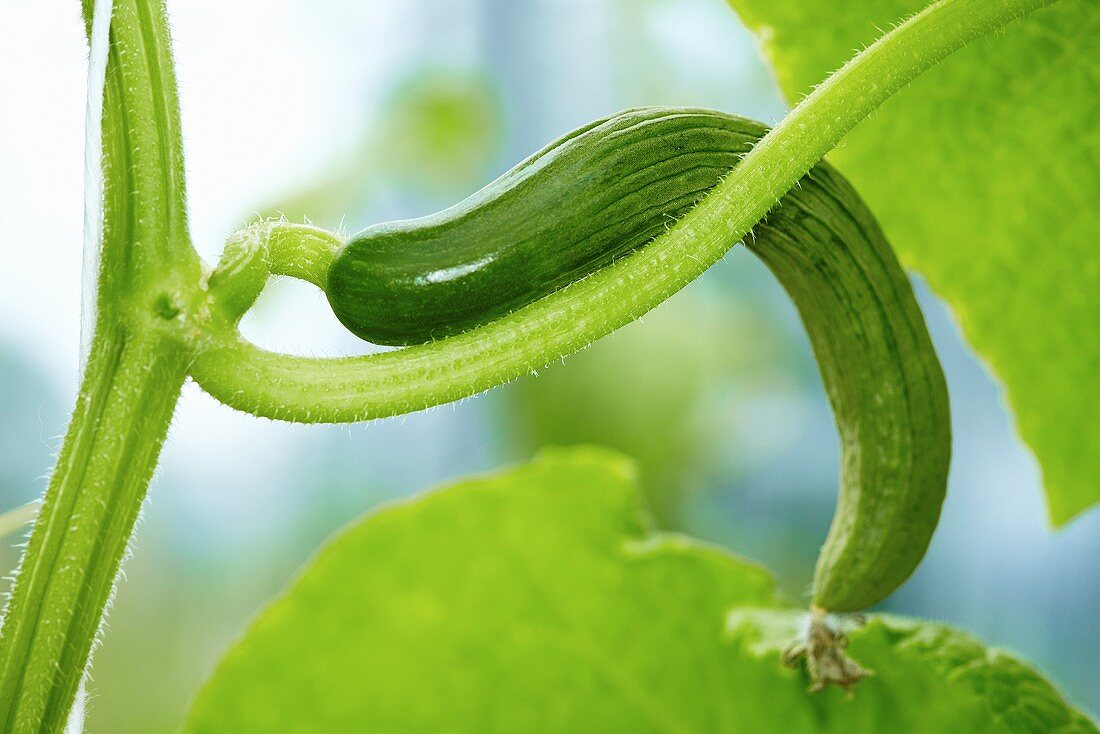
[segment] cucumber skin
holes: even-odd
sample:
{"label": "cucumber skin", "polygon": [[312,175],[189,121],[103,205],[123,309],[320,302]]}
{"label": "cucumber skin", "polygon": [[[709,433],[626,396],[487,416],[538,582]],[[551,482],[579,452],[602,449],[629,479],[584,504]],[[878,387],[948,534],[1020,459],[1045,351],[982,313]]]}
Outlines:
{"label": "cucumber skin", "polygon": [[657,110],[650,108],[624,112],[589,125],[554,142],[459,204],[427,217],[372,226],[354,235],[330,266],[327,293],[336,316],[351,332],[375,344],[409,345],[441,338],[487,323],[571,283],[651,241],[698,202],[740,159],[765,130],[759,123],[703,110]]}
{"label": "cucumber skin", "polygon": [[[348,329],[370,342],[392,345],[421,343],[477,327],[544,296],[645,245],[704,196],[768,130],[762,124],[723,113],[698,109],[642,108],[600,120],[560,138],[460,204],[425,218],[375,225],[355,235],[333,261],[325,288],[334,311]],[[808,332],[837,423],[841,444],[841,484],[837,509],[815,571],[812,604],[828,611],[857,611],[880,601],[908,578],[925,553],[940,515],[950,456],[950,418],[945,381],[910,285],[879,227],[850,185],[826,163],[817,165],[753,231],[745,244],[765,262],[793,298]]]}
{"label": "cucumber skin", "polygon": [[910,576],[924,556],[937,525],[946,490],[951,450],[950,410],[946,382],[911,286],[879,226],[854,189],[833,168],[819,163],[772,212],[747,243],[776,276],[794,302],[807,331],[837,425],[840,441],[840,489],[835,514],[815,569],[812,603],[825,611],[848,612],[865,609],[889,595]]}

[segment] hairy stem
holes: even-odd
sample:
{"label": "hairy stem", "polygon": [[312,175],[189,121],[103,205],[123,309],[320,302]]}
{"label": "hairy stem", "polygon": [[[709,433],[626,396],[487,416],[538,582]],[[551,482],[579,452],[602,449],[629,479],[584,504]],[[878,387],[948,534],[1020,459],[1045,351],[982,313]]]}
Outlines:
{"label": "hairy stem", "polygon": [[186,371],[188,352],[179,345],[160,337],[130,337],[119,334],[95,341],[80,394],[5,616],[0,652],[0,730],[7,732],[57,731],[64,725],[167,429]]}
{"label": "hairy stem", "polygon": [[283,222],[270,222],[263,226],[265,230],[264,236],[268,262],[272,274],[289,276],[309,282],[324,290],[329,267],[337,251],[343,244],[343,240],[332,233],[317,227]]}
{"label": "hairy stem", "polygon": [[897,27],[832,75],[776,126],[702,202],[661,237],[629,257],[493,323],[448,339],[392,352],[340,359],[316,359],[273,353],[246,342],[235,330],[212,323],[191,373],[210,394],[233,407],[261,416],[300,422],[348,422],[400,414],[467,397],[506,382],[575,351],[649,311],[699,276],[747,233],[809,169],[876,108],[921,73],[967,43],[1057,0],[941,0]]}
{"label": "hairy stem", "polygon": [[[71,709],[191,359],[194,306],[200,302],[202,267],[190,244],[187,228],[178,104],[166,15],[161,0],[114,0],[102,111],[103,224],[97,283],[95,327],[79,393],[62,449],[13,587],[0,630],[0,732],[60,732]],[[84,17],[90,32],[94,2],[83,0]]]}

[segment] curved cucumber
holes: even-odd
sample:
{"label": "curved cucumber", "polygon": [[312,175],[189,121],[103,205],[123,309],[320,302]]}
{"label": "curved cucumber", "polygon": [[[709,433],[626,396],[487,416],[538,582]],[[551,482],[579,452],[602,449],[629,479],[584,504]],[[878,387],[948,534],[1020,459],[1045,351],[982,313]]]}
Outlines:
{"label": "curved cucumber", "polygon": [[353,236],[331,265],[327,293],[336,316],[352,332],[371,343],[406,346],[444,337],[484,324],[579,279],[662,234],[673,221],[697,203],[737,162],[766,129],[755,122],[707,111],[652,109],[630,110],[578,129],[554,142],[459,204],[428,217],[374,225]]}
{"label": "curved cucumber", "polygon": [[[645,245],[703,197],[767,131],[760,123],[717,112],[692,109],[646,108],[630,110],[591,124],[559,139],[463,202],[429,217],[374,226],[355,235],[332,261],[325,289],[336,316],[354,333],[377,344],[414,344],[465,331],[526,305]],[[948,402],[942,373],[908,282],[873,217],[844,179],[826,164],[818,164],[753,231],[747,245],[765,261],[791,295],[806,325],[836,418],[842,447],[841,489],[837,511],[816,570],[812,602],[821,609],[850,612],[871,605],[892,592],[911,574],[928,546],[944,496],[950,449]]]}
{"label": "curved cucumber", "polygon": [[841,444],[840,492],[831,528],[818,560],[813,585],[813,605],[827,611],[855,611],[870,606],[893,592],[914,571],[929,545],[945,494],[951,446],[948,394],[943,374],[909,283],[877,223],[849,184],[833,168],[819,163],[754,232],[747,246],[765,262],[792,298],[805,324],[835,417]]}

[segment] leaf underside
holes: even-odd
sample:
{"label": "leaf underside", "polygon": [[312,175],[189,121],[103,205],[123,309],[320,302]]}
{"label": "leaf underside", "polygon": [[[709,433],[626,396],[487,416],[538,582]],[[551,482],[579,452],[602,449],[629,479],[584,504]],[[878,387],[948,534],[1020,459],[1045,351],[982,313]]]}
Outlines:
{"label": "leaf underside", "polygon": [[[1092,0],[1065,0],[992,37],[973,43],[915,81],[848,136],[829,159],[850,179],[875,213],[905,265],[921,273],[953,309],[967,338],[1003,383],[1021,434],[1041,463],[1052,522],[1061,525],[1100,500],[1100,342],[1095,335],[1100,306],[1100,40],[1100,5]],[[926,4],[919,0],[729,0],[744,22],[758,35],[785,94],[795,102],[862,47]]]}
{"label": "leaf underside", "polygon": [[1095,728],[1029,667],[948,627],[878,616],[852,635],[851,654],[877,671],[850,700],[836,690],[810,696],[805,673],[782,667],[779,653],[803,621],[801,613],[781,606],[766,570],[680,536],[655,534],[641,509],[632,463],[604,450],[580,448],[545,452],[531,463],[502,473],[474,478],[373,514],[329,543],[284,596],[269,607],[225,658],[193,707],[185,732],[710,732],[1095,732]]}

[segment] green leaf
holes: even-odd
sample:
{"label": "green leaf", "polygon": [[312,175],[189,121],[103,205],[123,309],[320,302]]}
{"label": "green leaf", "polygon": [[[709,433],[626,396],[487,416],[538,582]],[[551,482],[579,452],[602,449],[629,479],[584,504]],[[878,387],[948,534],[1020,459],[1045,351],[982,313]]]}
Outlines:
{"label": "green leaf", "polygon": [[226,657],[192,709],[186,732],[713,732],[1050,732],[1096,731],[1027,666],[940,626],[877,618],[854,635],[853,652],[879,671],[850,701],[836,692],[810,697],[804,673],[782,667],[778,649],[793,636],[802,614],[776,607],[772,581],[763,569],[682,537],[654,534],[641,510],[632,464],[603,450],[585,448],[545,452],[533,462],[503,473],[469,480],[374,514],[333,541],[286,594],[268,609]]}
{"label": "green leaf", "polygon": [[[906,265],[919,271],[952,306],[968,338],[1003,382],[1023,436],[1042,464],[1052,521],[1061,525],[1100,499],[1100,342],[1094,333],[1100,308],[1100,84],[1100,4],[1090,0],[1064,0],[997,35],[974,43],[921,77],[850,134],[830,158],[855,185],[880,220]],[[746,24],[757,33],[788,98],[796,101],[854,53],[926,3],[921,0],[729,0]]]}
{"label": "green leaf", "polygon": [[[771,726],[767,731],[888,732],[983,732],[1044,733],[1097,732],[1094,723],[1068,706],[1054,687],[1029,666],[1001,650],[989,649],[970,636],[946,626],[887,615],[872,616],[864,627],[851,633],[848,653],[878,674],[861,682],[850,700],[837,688],[808,698],[797,680],[768,668],[798,631],[803,616],[787,611],[740,609],[731,612],[726,636],[739,656],[758,663],[761,678],[772,672],[773,681],[758,683],[776,703],[776,711],[805,710],[807,718],[821,717],[795,729]],[[790,708],[784,708],[776,689],[789,692]]]}

